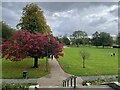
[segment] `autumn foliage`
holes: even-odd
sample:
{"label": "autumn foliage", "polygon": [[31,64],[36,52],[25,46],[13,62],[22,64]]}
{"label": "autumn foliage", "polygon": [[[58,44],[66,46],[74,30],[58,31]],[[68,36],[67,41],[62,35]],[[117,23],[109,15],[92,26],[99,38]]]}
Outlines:
{"label": "autumn foliage", "polygon": [[18,61],[22,60],[27,57],[29,56],[35,58],[42,58],[47,56],[48,53],[48,56],[53,55],[57,58],[60,56],[63,56],[62,50],[63,46],[62,44],[57,42],[55,38],[52,34],[44,35],[41,34],[37,32],[33,33],[31,33],[28,31],[23,30],[21,31],[17,31],[14,35],[1,45],[2,47],[2,57],[3,57],[12,61]]}

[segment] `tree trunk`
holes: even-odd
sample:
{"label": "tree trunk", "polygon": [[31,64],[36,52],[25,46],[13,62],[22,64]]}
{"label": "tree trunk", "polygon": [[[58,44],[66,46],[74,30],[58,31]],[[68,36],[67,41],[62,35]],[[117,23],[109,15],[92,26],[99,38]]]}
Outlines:
{"label": "tree trunk", "polygon": [[83,59],[83,68],[85,68],[85,59]]}
{"label": "tree trunk", "polygon": [[103,47],[104,49],[104,44]]}
{"label": "tree trunk", "polygon": [[38,68],[38,57],[34,57],[34,64],[33,68]]}

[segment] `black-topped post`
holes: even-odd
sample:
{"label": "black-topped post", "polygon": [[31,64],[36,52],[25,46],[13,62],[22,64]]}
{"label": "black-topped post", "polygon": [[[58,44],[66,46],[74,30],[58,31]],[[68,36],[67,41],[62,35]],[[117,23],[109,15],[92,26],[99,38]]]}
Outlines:
{"label": "black-topped post", "polygon": [[78,77],[74,76],[74,88],[76,88],[76,78]]}
{"label": "black-topped post", "polygon": [[66,86],[66,80],[65,82],[65,88]]}
{"label": "black-topped post", "polygon": [[67,86],[69,86],[69,79],[65,80],[67,81]]}
{"label": "black-topped post", "polygon": [[70,78],[71,80],[71,88],[72,86],[72,77]]}
{"label": "black-topped post", "polygon": [[65,82],[67,81],[63,80],[63,87],[67,86],[65,85],[66,83]]}

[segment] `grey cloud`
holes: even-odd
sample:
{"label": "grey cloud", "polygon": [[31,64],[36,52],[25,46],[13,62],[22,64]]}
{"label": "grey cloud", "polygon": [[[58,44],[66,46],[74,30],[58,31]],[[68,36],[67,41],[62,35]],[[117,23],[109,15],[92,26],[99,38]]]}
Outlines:
{"label": "grey cloud", "polygon": [[[88,34],[89,35],[90,35],[96,31],[103,31],[108,32],[112,34],[117,34],[117,9],[111,9],[113,5],[117,5],[117,3],[106,2],[102,3],[96,3],[98,2],[91,3],[93,2],[89,3],[81,2],[77,3],[67,2],[59,2],[61,3],[53,2],[36,2],[44,12],[47,22],[50,26],[53,31],[54,36],[55,35],[59,35],[70,34],[74,31],[79,29],[82,30],[86,31]],[[8,3],[3,3],[2,10],[3,8],[3,20],[12,26],[15,27],[15,26],[18,22],[22,13],[21,13],[23,8],[28,2],[18,2],[14,3],[10,2]]]}
{"label": "grey cloud", "polygon": [[110,6],[118,3],[115,2],[40,2],[35,4],[41,5],[39,6],[41,7],[45,10],[47,10],[51,12],[60,12],[69,10],[74,9],[78,9],[78,10],[86,8],[89,8],[91,6],[99,6],[97,5],[101,6],[99,5],[104,6]]}
{"label": "grey cloud", "polygon": [[93,26],[93,27],[98,25],[103,24],[107,21],[106,18],[101,17],[97,20],[92,21],[89,25]]}
{"label": "grey cloud", "polygon": [[117,9],[110,11],[111,14],[115,16],[118,16],[118,9]]}
{"label": "grey cloud", "polygon": [[18,24],[20,17],[21,16],[17,13],[7,8],[1,8],[3,9],[2,12],[2,19],[3,21],[7,21],[7,23],[11,26],[16,27],[17,23]]}
{"label": "grey cloud", "polygon": [[74,8],[74,9],[78,8],[77,9],[79,8],[80,9],[90,6],[89,4],[91,3],[87,3],[81,2],[82,3],[76,2],[58,2],[60,3],[56,2],[46,2],[44,3],[39,3],[40,6],[44,8],[43,9],[53,12],[60,12],[70,10]]}

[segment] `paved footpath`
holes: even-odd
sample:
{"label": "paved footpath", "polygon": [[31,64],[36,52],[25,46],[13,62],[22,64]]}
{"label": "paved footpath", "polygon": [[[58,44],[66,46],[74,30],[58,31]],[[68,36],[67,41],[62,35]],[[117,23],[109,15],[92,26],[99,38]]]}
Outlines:
{"label": "paved footpath", "polygon": [[0,82],[5,83],[37,83],[37,79],[0,79]]}
{"label": "paved footpath", "polygon": [[[70,76],[71,76],[71,75],[64,72],[60,66],[57,60],[55,58],[52,60],[48,60],[48,61],[50,68],[50,74],[38,79],[38,82],[39,86],[62,86],[62,81],[66,79]],[[77,79],[77,83],[80,84],[81,84],[83,80],[79,77]]]}

